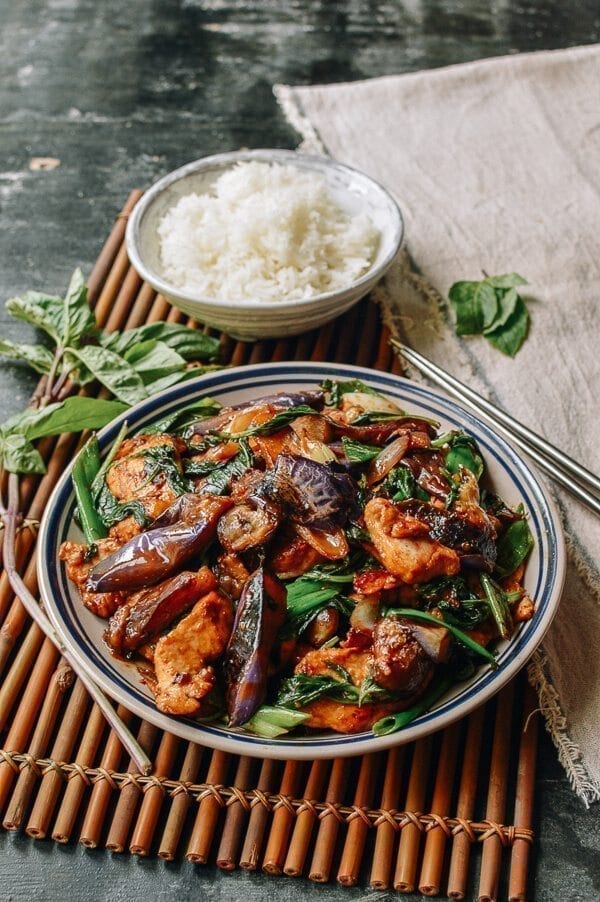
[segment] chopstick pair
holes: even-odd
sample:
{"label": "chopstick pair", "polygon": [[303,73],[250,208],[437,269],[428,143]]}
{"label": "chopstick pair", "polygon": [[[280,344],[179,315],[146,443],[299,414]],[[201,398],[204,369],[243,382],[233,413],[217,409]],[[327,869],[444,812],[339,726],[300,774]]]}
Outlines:
{"label": "chopstick pair", "polygon": [[544,439],[421,354],[393,338],[389,340],[397,354],[413,365],[438,386],[444,389],[451,395],[471,408],[483,419],[491,424],[505,435],[534,461],[536,465],[593,512],[600,515],[600,478]]}

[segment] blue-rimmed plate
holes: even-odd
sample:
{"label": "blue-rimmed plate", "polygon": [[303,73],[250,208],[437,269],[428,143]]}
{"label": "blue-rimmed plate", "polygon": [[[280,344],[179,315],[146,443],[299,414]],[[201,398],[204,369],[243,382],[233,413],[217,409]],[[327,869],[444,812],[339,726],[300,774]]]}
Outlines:
{"label": "blue-rimmed plate", "polygon": [[540,643],[553,618],[560,599],[565,569],[564,543],[556,509],[535,475],[510,445],[470,413],[437,392],[391,375],[347,365],[316,363],[278,363],[247,366],[218,371],[170,389],[134,407],[103,430],[99,436],[102,447],[111,444],[125,418],[134,433],[176,409],[208,395],[228,406],[282,390],[289,392],[314,386],[323,379],[360,379],[397,401],[404,409],[440,420],[442,429],[463,428],[477,439],[483,452],[492,486],[511,507],[523,502],[536,544],[526,567],[525,587],[537,606],[534,618],[520,626],[511,641],[498,647],[499,668],[494,671],[483,665],[471,680],[457,685],[431,710],[402,731],[379,738],[368,732],[353,735],[321,734],[306,737],[265,740],[236,729],[198,723],[191,719],[168,716],[158,711],[135,666],[111,656],[101,637],[106,624],[82,606],[77,590],[69,582],[58,555],[60,544],[67,539],[81,541],[81,534],[74,521],[75,502],[69,470],[62,476],[49,502],[41,524],[38,547],[38,579],[44,603],[58,633],[81,665],[107,694],[143,718],[183,738],[229,752],[262,757],[300,759],[360,754],[411,741],[444,727],[462,717],[496,693],[519,670]]}

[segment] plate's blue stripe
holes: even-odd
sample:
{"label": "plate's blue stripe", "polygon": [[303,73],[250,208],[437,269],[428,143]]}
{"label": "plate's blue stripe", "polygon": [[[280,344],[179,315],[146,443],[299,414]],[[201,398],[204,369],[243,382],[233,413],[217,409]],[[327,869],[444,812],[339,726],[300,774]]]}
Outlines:
{"label": "plate's blue stripe", "polygon": [[[483,423],[451,401],[423,387],[387,374],[336,364],[271,364],[221,371],[167,390],[163,395],[144,402],[104,429],[100,435],[102,448],[114,440],[124,418],[136,432],[179,407],[214,392],[223,403],[233,403],[227,396],[250,390],[257,396],[289,387],[313,386],[323,378],[343,379],[362,377],[409,408],[416,405],[425,414],[475,434],[486,458],[502,469],[514,485],[517,497],[506,499],[509,503],[523,502],[529,514],[529,521],[542,561],[532,594],[536,602],[536,616],[518,630],[517,635],[499,653],[498,662],[508,666],[520,653],[537,645],[538,635],[545,627],[544,614],[555,598],[561,541],[544,494],[530,470],[512,448]],[[66,475],[59,484],[41,529],[41,557],[47,570],[52,596],[46,600],[66,639],[75,644],[103,677],[106,685],[117,691],[126,705],[128,696],[144,708],[150,721],[157,712],[153,700],[128,679],[129,666],[109,657],[105,658],[85,632],[81,602],[69,585],[62,565],[58,566],[57,549],[71,528],[75,506],[70,479]],[[462,710],[483,694],[487,697],[505,678],[506,666],[496,671],[483,668],[456,698],[451,698],[417,720],[404,734],[433,728],[459,704]],[[321,749],[363,743],[372,733],[269,742],[243,733],[234,733],[235,742],[251,745],[273,745],[285,755],[285,746]],[[233,731],[191,721],[187,723],[198,731],[198,740],[211,735],[227,738]]]}

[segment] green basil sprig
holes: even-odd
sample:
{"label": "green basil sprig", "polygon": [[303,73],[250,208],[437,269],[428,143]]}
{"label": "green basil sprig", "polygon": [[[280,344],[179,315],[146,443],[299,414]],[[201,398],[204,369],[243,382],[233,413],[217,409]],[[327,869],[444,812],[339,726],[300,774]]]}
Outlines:
{"label": "green basil sprig", "polygon": [[[52,390],[48,403],[39,409],[29,409],[0,425],[0,467],[15,473],[45,473],[44,462],[32,442],[36,439],[51,435],[100,428],[132,404],[139,402],[170,386],[193,377],[211,367],[190,366],[189,361],[214,361],[218,351],[218,340],[203,333],[178,324],[154,323],[121,332],[110,333],[98,327],[87,299],[87,290],[81,270],[75,269],[64,298],[31,291],[7,301],[6,308],[9,313],[46,333],[52,345],[17,343],[0,339],[0,354],[26,364],[47,378]],[[110,401],[80,397],[54,400],[67,381],[82,386],[96,379],[117,399]]]}
{"label": "green basil sprig", "polygon": [[501,275],[487,277],[480,281],[460,281],[453,284],[449,291],[449,300],[456,317],[455,327],[457,335],[482,335],[496,348],[509,356],[514,357],[522,345],[528,333],[530,321],[529,314],[523,299],[516,289],[527,282],[515,272]]}

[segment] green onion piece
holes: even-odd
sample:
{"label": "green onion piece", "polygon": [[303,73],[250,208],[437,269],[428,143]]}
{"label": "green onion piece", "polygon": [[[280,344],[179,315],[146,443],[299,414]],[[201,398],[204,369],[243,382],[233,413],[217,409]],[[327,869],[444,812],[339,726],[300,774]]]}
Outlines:
{"label": "green onion piece", "polygon": [[77,456],[72,471],[72,479],[82,528],[85,536],[86,542],[90,545],[107,535],[107,531],[95,507],[92,496],[91,486],[100,468],[101,462],[98,441],[95,434],[90,437]]}
{"label": "green onion piece", "polygon": [[416,703],[403,711],[388,715],[375,722],[372,727],[373,733],[377,736],[383,736],[402,729],[422,714],[429,710],[450,687],[454,682],[449,675],[444,675],[434,682]]}
{"label": "green onion piece", "polygon": [[426,612],[414,609],[390,609],[386,612],[385,616],[391,615],[411,619],[422,620],[447,629],[462,643],[471,650],[487,660],[494,669],[499,666],[494,656],[483,646],[474,640],[459,628],[449,623]]}
{"label": "green onion piece", "polygon": [[103,484],[105,476],[113,461],[115,456],[121,445],[124,439],[128,429],[128,423],[124,422],[107,455],[92,481],[90,488],[91,492],[93,498],[97,499]]}
{"label": "green onion piece", "polygon": [[282,707],[263,705],[258,709],[250,720],[244,725],[246,730],[265,738],[275,738],[288,732],[301,724],[309,718],[309,714],[299,711]]}
{"label": "green onion piece", "polygon": [[338,590],[331,588],[324,588],[301,595],[288,595],[287,605],[289,613],[295,616],[299,616],[307,612],[323,603],[332,599],[339,594]]}
{"label": "green onion piece", "polygon": [[498,629],[500,637],[504,639],[509,639],[512,633],[513,623],[510,609],[507,602],[506,595],[500,587],[485,573],[480,573],[480,580],[485,592],[490,611]]}

